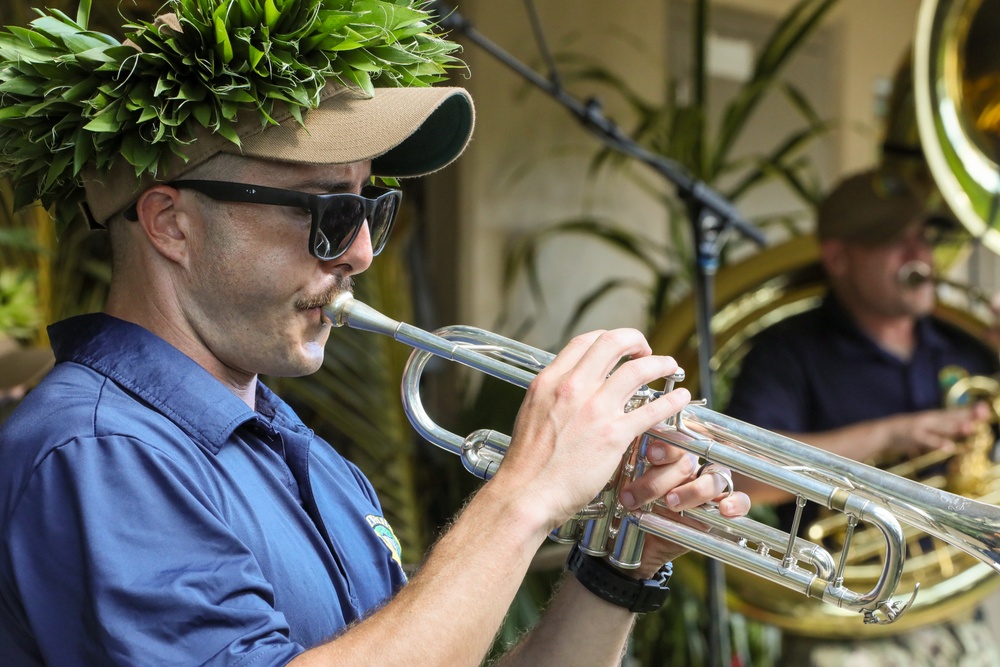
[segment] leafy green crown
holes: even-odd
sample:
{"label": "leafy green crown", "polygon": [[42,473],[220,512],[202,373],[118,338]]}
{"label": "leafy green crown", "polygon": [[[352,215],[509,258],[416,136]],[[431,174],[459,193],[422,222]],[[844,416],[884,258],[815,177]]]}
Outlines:
{"label": "leafy green crown", "polygon": [[81,172],[88,164],[103,173],[114,161],[123,158],[135,167],[136,178],[156,173],[201,126],[240,145],[234,129],[238,110],[256,109],[262,124],[273,123],[272,114],[285,107],[301,122],[303,111],[317,106],[328,80],[372,91],[374,86],[427,86],[444,79],[448,69],[464,65],[453,54],[460,47],[438,33],[423,0],[168,0],[163,12],[175,14],[177,19],[124,25],[127,42],[87,28],[91,0],[82,0],[75,20],[56,10],[45,10],[27,27],[8,27],[0,32],[0,175],[13,180],[17,209],[38,199],[47,208],[54,206],[60,228],[75,216],[83,196]]}

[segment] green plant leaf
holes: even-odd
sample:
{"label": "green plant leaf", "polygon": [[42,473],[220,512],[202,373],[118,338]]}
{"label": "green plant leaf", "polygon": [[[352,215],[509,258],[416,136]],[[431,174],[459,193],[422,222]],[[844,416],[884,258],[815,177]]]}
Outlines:
{"label": "green plant leaf", "polygon": [[764,96],[772,88],[772,83],[800,46],[814,31],[831,8],[836,4],[837,0],[800,0],[780,22],[757,57],[753,76],[737,97],[727,108],[715,151],[711,173],[716,173],[727,158],[734,145],[737,137]]}
{"label": "green plant leaf", "polygon": [[600,301],[615,292],[624,289],[632,290],[641,294],[648,292],[647,285],[637,280],[621,278],[612,278],[605,281],[589,292],[584,294],[576,303],[569,319],[563,329],[562,338],[568,339],[589,311]]}

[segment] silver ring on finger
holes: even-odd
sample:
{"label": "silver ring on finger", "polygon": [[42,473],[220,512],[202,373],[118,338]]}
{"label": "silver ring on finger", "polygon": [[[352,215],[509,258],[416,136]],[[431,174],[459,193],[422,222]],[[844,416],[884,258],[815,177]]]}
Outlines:
{"label": "silver ring on finger", "polygon": [[726,487],[724,491],[718,495],[723,495],[727,498],[731,496],[735,490],[731,471],[727,468],[716,463],[709,462],[701,466],[697,472],[696,477],[700,477],[705,474],[712,474],[721,477],[725,483]]}

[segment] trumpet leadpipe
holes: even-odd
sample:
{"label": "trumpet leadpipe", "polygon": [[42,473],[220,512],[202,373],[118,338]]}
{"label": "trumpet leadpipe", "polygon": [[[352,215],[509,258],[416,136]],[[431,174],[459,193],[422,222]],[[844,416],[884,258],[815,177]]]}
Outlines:
{"label": "trumpet leadpipe", "polygon": [[[351,328],[390,336],[395,340],[430,354],[460,363],[526,389],[539,370],[551,363],[554,355],[495,334],[493,341],[476,338],[473,345],[468,338],[453,340],[392,319],[356,299],[348,292],[343,292],[322,310],[335,326],[347,326]],[[534,373],[512,365],[512,362],[537,366]],[[478,331],[471,328],[455,327],[451,331]],[[503,360],[498,360],[487,352],[505,355]],[[521,357],[514,356],[520,352]]]}

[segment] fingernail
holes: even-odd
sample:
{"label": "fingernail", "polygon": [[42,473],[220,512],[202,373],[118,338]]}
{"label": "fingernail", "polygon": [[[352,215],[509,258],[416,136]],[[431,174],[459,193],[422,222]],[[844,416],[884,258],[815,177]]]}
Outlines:
{"label": "fingernail", "polygon": [[634,495],[630,492],[626,491],[620,495],[619,500],[623,506],[629,509],[634,509]]}
{"label": "fingernail", "polygon": [[666,502],[668,506],[672,509],[676,509],[680,503],[680,499],[678,495],[674,493],[671,493],[666,496]]}
{"label": "fingernail", "polygon": [[665,457],[665,450],[660,446],[654,446],[647,448],[646,456],[649,461],[653,463],[659,463],[663,461]]}

